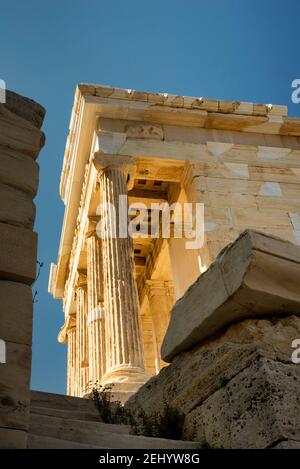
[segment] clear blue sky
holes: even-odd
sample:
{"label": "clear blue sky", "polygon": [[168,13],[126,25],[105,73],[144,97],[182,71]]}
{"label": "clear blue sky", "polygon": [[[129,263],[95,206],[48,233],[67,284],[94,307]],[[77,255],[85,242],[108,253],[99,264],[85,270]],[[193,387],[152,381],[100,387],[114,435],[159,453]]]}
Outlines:
{"label": "clear blue sky", "polygon": [[47,292],[47,287],[50,261],[56,261],[64,207],[59,197],[58,186],[73,97],[76,83],[85,82],[101,83],[113,86],[197,96],[268,103],[288,104],[290,116],[300,116],[300,104],[294,105],[290,101],[292,79],[300,78],[299,53],[299,34],[300,0],[204,0],[118,0],[59,0],[4,1],[0,0],[0,77],[6,81],[8,88],[37,100],[48,110],[43,129],[46,134],[46,145],[39,158],[40,168],[40,189],[36,199],[37,215],[35,228],[39,234],[39,260],[45,263],[35,288],[39,291],[34,316],[32,388],[65,393],[66,373],[66,348],[57,343],[57,333],[63,321],[61,302],[53,300]]}

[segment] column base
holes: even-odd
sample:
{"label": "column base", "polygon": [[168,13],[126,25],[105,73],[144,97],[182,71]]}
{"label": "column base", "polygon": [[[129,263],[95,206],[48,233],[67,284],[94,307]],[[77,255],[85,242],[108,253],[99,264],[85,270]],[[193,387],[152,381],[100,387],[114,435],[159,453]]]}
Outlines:
{"label": "column base", "polygon": [[101,385],[106,388],[110,387],[113,398],[112,400],[118,400],[123,403],[141,387],[145,382],[149,380],[151,376],[144,370],[140,368],[136,367],[131,367],[125,366],[114,369],[109,371],[102,377],[101,381]]}
{"label": "column base", "polygon": [[101,381],[101,385],[107,385],[108,383],[113,384],[122,384],[139,383],[144,384],[150,377],[147,372],[143,368],[137,367],[131,367],[127,365],[119,366],[115,368],[108,370],[102,378]]}
{"label": "column base", "polygon": [[[124,405],[127,400],[134,394],[135,394],[142,385],[151,378],[152,375],[148,374],[145,370],[137,367],[131,367],[125,366],[123,367],[119,367],[108,372],[103,376],[100,383],[102,388],[106,388],[108,394],[110,394],[110,399],[112,402],[117,401]],[[88,398],[92,397],[91,391],[84,393],[83,397]]]}

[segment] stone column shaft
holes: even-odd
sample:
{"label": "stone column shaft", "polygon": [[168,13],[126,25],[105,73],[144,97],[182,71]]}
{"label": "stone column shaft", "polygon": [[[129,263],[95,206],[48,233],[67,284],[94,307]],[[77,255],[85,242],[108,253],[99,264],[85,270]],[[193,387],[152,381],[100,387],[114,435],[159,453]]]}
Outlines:
{"label": "stone column shaft", "polygon": [[[182,177],[181,184],[185,192],[187,198],[187,202],[193,204],[200,203],[204,203],[204,212],[205,222],[208,221],[208,216],[211,210],[209,198],[207,197],[208,192],[206,182],[206,177],[200,176],[197,170],[197,164],[191,164],[187,162],[186,163]],[[210,252],[210,233],[205,230],[204,239],[204,244],[199,250],[195,250],[195,254],[198,254],[200,273],[206,271],[210,264],[214,259]]]}
{"label": "stone column shaft", "polygon": [[87,332],[86,302],[86,275],[79,274],[77,282],[76,297],[76,336],[77,358],[77,375],[76,379],[77,383],[76,396],[82,396],[87,392],[88,382],[88,355]]}
{"label": "stone column shaft", "polygon": [[167,282],[156,280],[147,280],[148,287],[148,291],[147,295],[148,297],[153,327],[153,336],[156,348],[156,368],[158,372],[166,363],[161,359],[160,349],[170,320],[170,315],[171,309],[174,303],[174,291],[172,282],[166,281]]}
{"label": "stone column shaft", "polygon": [[87,239],[87,263],[88,307],[88,317],[87,321],[89,349],[89,380],[91,387],[100,382],[105,371],[105,326],[104,322],[103,273],[103,268],[101,248],[101,241],[94,230]]}
{"label": "stone column shaft", "polygon": [[138,374],[145,374],[144,353],[142,339],[137,290],[134,277],[134,264],[132,242],[131,237],[119,238],[118,225],[120,207],[119,202],[119,195],[127,195],[128,161],[124,165],[121,158],[117,156],[118,164],[110,165],[115,156],[111,155],[110,160],[105,161],[103,170],[100,176],[100,189],[102,196],[102,203],[115,207],[117,237],[112,237],[109,232],[114,222],[113,213],[106,211],[102,204],[102,220],[105,227],[102,242],[104,273],[104,295],[106,338],[106,371],[105,382],[112,382],[111,378],[116,381],[122,381]]}
{"label": "stone column shaft", "polygon": [[75,325],[69,329],[67,334],[68,338],[68,348],[67,371],[67,395],[75,395],[76,370],[76,330]]}

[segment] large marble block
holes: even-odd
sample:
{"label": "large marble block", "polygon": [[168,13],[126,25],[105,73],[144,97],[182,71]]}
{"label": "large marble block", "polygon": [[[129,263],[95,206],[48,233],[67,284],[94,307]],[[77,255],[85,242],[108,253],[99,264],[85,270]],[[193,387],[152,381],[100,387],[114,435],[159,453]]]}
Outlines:
{"label": "large marble block", "polygon": [[272,314],[300,314],[300,247],[282,239],[250,230],[245,230],[236,241],[225,248],[206,272],[199,277],[182,298],[178,300],[173,309],[169,326],[162,345],[161,354],[163,360],[169,362],[181,352],[189,349],[198,343],[219,332],[226,326],[234,322],[249,318],[262,317]]}

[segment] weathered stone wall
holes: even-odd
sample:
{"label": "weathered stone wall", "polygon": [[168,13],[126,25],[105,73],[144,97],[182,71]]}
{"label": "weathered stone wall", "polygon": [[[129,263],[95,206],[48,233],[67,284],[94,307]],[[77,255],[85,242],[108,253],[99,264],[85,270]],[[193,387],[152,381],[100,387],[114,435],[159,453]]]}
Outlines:
{"label": "weathered stone wall", "polygon": [[300,447],[300,364],[292,363],[292,342],[300,337],[300,248],[287,241],[255,232],[245,231],[238,240],[223,251],[209,268],[175,305],[171,321],[162,346],[162,354],[172,363],[150,380],[128,401],[127,405],[137,418],[141,409],[149,416],[156,412],[162,413],[165,403],[184,414],[183,438],[216,448],[249,448]]}
{"label": "weathered stone wall", "polygon": [[33,230],[35,215],[35,206],[33,202],[38,186],[39,167],[35,161],[44,143],[44,135],[40,128],[44,118],[45,111],[40,105],[29,99],[7,91],[6,96],[6,104],[0,104],[0,268],[0,339],[5,342],[6,354],[5,363],[0,363],[0,448],[25,448],[27,444],[27,436],[29,415],[32,329],[32,314],[33,310],[31,286],[36,277],[37,234]]}
{"label": "weathered stone wall", "polygon": [[[202,161],[190,161],[184,179],[188,199],[204,202],[205,212],[206,246],[209,252],[210,263],[225,245],[233,241],[245,228],[256,229],[266,233],[281,237],[300,245],[300,159],[299,142],[297,137],[282,138],[274,136],[269,146],[261,146],[261,136],[258,141],[253,137],[250,144],[246,144],[246,136],[243,144],[207,142],[207,148],[201,155]],[[282,145],[281,148],[275,145]]]}
{"label": "weathered stone wall", "polygon": [[300,336],[300,318],[295,316],[281,318],[275,317],[268,319],[250,319],[231,325],[216,337],[179,355],[170,366],[163,368],[158,375],[150,380],[131,398],[127,404],[136,416],[142,408],[148,415],[163,411],[164,401],[185,415],[183,435],[185,439],[197,441],[218,448],[270,448],[281,442],[298,443],[300,448],[300,365],[291,363],[291,341]]}

